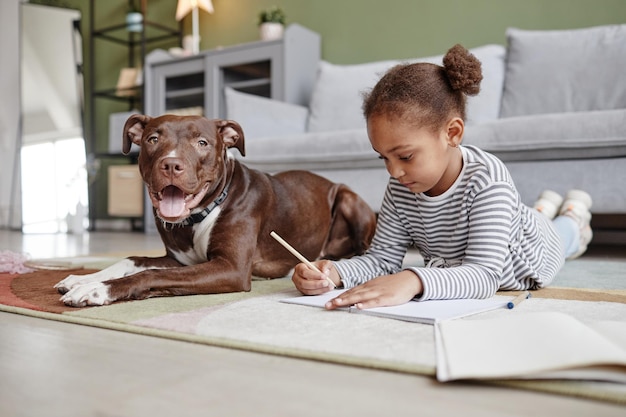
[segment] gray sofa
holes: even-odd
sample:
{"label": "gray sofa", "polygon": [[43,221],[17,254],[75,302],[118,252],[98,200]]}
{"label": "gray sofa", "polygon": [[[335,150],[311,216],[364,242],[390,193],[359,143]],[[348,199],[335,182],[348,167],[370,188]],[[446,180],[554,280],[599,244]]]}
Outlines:
{"label": "gray sofa", "polygon": [[[543,189],[550,188],[562,194],[573,188],[585,189],[593,196],[594,228],[607,229],[607,233],[597,235],[612,243],[626,243],[626,81],[626,24],[570,30],[548,31],[529,31],[511,28],[507,32],[507,46],[489,45],[470,49],[482,62],[484,78],[480,95],[468,99],[467,126],[463,143],[476,145],[500,157],[507,165],[525,202],[531,204]],[[382,163],[370,148],[361,111],[361,93],[372,87],[388,68],[403,61],[384,61],[353,65],[336,65],[322,61],[319,65],[318,78],[308,107],[279,102],[226,89],[227,116],[241,123],[246,133],[247,165],[270,173],[290,169],[307,169],[352,187],[376,210],[380,207],[388,176]],[[408,60],[440,63],[442,56]]]}

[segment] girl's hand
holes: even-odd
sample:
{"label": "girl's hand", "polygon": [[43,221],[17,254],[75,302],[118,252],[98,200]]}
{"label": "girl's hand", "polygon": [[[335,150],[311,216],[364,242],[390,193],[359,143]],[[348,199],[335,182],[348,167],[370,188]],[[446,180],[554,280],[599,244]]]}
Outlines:
{"label": "girl's hand", "polygon": [[329,277],[336,287],[340,287],[340,278],[331,261],[327,260],[311,262],[323,273],[311,269],[303,263],[297,264],[294,269],[292,280],[298,290],[305,295],[316,295],[324,293],[334,289],[328,280]]}
{"label": "girl's hand", "polygon": [[360,309],[365,309],[375,307],[390,306],[404,304],[423,292],[423,285],[418,275],[411,271],[406,270],[395,274],[382,276],[378,277],[351,289],[343,293],[339,296],[329,301],[324,308],[331,310],[340,307],[345,307],[354,305]]}

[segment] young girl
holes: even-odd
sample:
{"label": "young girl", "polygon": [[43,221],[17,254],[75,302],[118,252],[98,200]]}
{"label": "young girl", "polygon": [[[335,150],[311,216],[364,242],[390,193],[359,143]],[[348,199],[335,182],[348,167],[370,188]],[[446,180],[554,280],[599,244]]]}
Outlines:
{"label": "young girl", "polygon": [[[585,192],[576,190],[569,192],[564,203],[559,195],[550,191],[544,192],[533,209],[523,204],[507,169],[499,159],[473,146],[461,146],[464,130],[466,95],[477,95],[482,78],[480,62],[463,47],[457,44],[446,53],[442,66],[426,63],[400,65],[390,69],[364,99],[363,110],[372,147],[384,161],[390,177],[379,215],[377,229],[370,249],[365,255],[334,262],[323,260],[314,262],[322,274],[298,263],[291,278],[302,294],[313,295],[329,291],[332,287],[326,278],[330,278],[337,286],[351,289],[326,304],[328,309],[352,305],[363,308],[402,304],[412,299],[418,300],[491,297],[498,290],[521,290],[542,288],[550,284],[566,258],[582,255],[591,239],[590,218],[591,198]],[[402,269],[403,259],[409,246],[417,248],[425,260],[427,266]]]}

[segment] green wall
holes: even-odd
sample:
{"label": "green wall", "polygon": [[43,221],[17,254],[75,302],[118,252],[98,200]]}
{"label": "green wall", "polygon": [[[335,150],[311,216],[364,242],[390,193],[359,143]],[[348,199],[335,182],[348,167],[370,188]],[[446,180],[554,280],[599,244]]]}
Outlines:
{"label": "green wall", "polygon": [[[508,26],[526,29],[561,29],[587,27],[596,25],[626,23],[626,1],[622,0],[340,0],[213,0],[215,13],[211,15],[201,11],[201,50],[251,41],[258,39],[256,23],[257,15],[261,9],[275,4],[281,6],[287,15],[287,23],[299,23],[322,34],[322,53],[325,60],[340,64],[358,63],[386,59],[400,59],[441,54],[457,42],[469,48],[490,43],[505,44],[505,31]],[[189,33],[191,21],[189,17],[185,22],[185,30]]]}

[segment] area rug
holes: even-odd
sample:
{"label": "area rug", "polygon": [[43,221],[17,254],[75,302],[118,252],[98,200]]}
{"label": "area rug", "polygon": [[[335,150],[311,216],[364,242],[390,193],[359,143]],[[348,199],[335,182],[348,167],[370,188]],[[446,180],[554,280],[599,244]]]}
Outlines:
{"label": "area rug", "polygon": [[[428,325],[280,303],[281,299],[299,295],[289,279],[253,280],[252,291],[245,293],[168,297],[116,303],[105,307],[73,308],[62,305],[53,285],[68,274],[63,271],[38,271],[33,273],[20,275],[0,274],[0,310],[29,316],[211,345],[334,363],[429,376],[435,375],[435,350],[432,326]],[[550,288],[533,292],[533,297],[512,310],[501,310],[484,313],[485,317],[509,314],[523,314],[535,311],[563,311],[584,322],[602,320],[626,322],[626,291],[590,290],[566,288]],[[524,389],[626,404],[626,387],[617,384],[565,381],[499,381],[491,383]],[[71,272],[78,274],[94,272],[88,268]]]}

